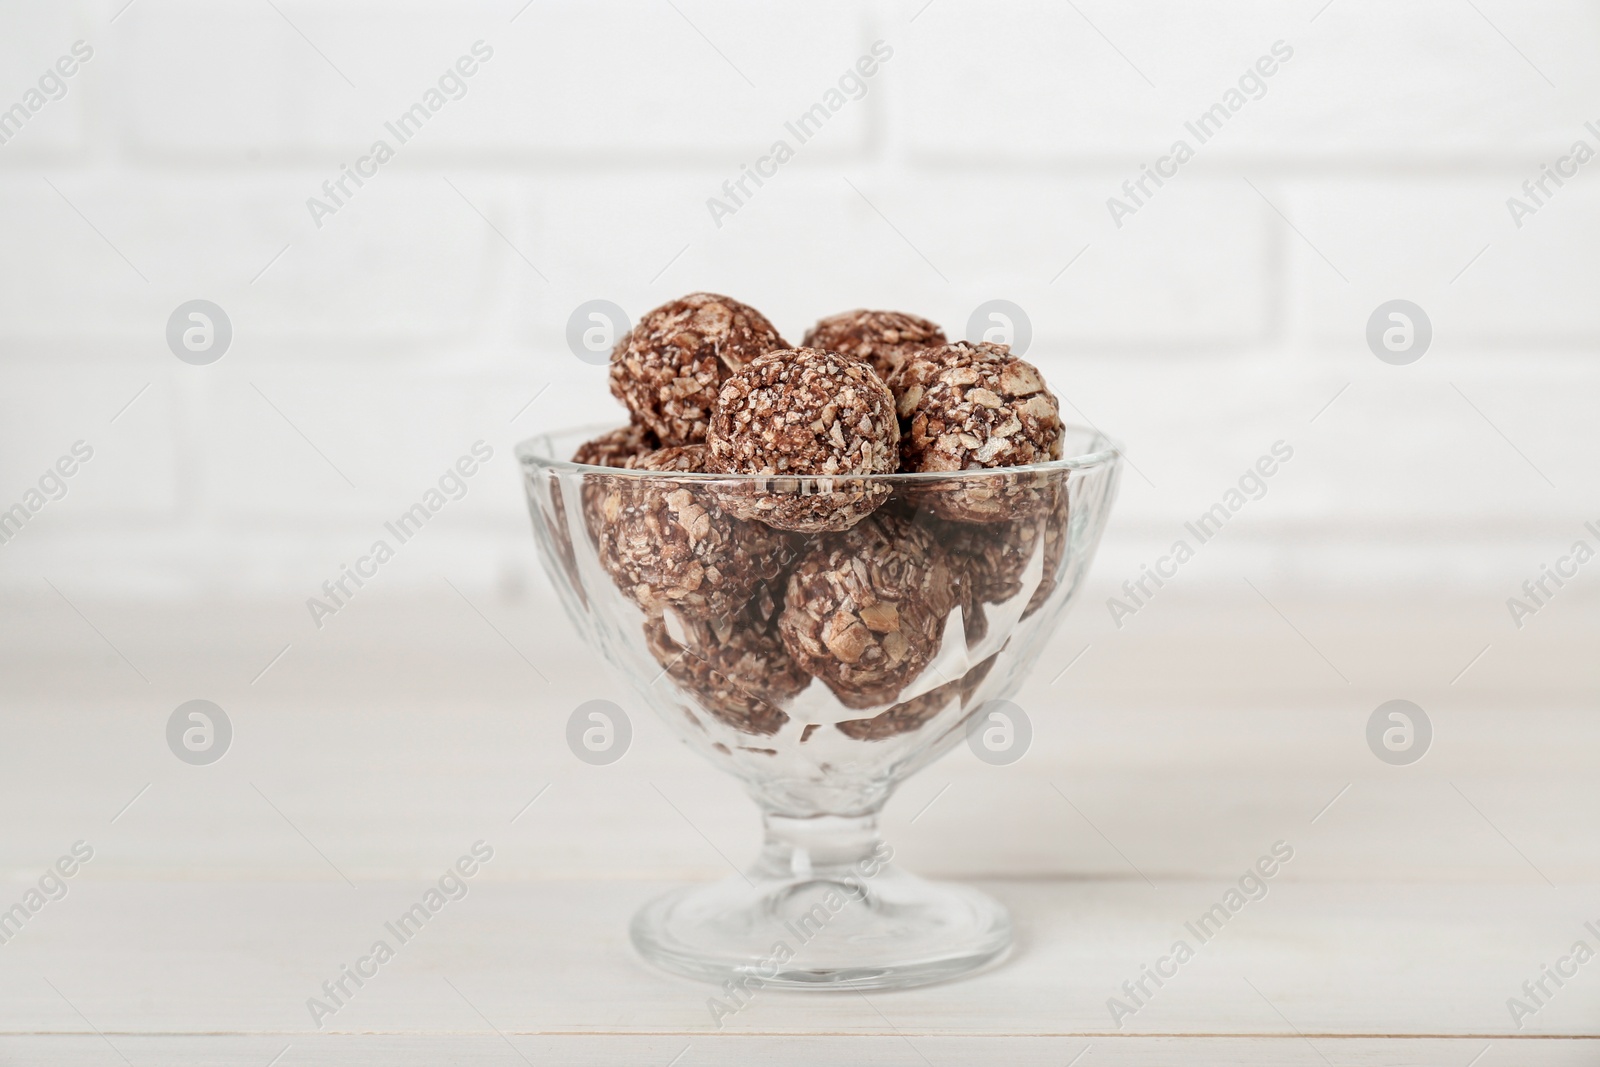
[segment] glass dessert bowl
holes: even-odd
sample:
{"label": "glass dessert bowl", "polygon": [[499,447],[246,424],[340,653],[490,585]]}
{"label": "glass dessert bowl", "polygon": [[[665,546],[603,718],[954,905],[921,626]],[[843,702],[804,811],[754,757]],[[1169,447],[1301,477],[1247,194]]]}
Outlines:
{"label": "glass dessert bowl", "polygon": [[[1095,431],[1067,426],[1061,460],[1011,468],[828,478],[726,475],[590,466],[565,459],[596,430],[533,437],[517,446],[540,555],[574,625],[690,746],[742,781],[764,815],[765,842],[750,868],[719,883],[681,888],[646,905],[632,921],[632,942],[646,959],[673,972],[738,987],[891,989],[953,978],[1001,958],[1012,943],[1012,925],[1003,905],[973,888],[926,881],[899,868],[877,830],[878,814],[899,782],[984,727],[993,704],[1015,695],[1080,586],[1114,499],[1120,464],[1116,447]],[[806,514],[812,533],[777,529],[760,520],[761,514]]]}

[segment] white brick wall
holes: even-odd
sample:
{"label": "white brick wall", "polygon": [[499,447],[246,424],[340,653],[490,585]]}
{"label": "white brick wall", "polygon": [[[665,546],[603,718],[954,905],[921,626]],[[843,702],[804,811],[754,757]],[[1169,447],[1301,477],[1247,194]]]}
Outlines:
{"label": "white brick wall", "polygon": [[[981,150],[1024,165],[1080,166],[1089,161],[1141,158],[1164,147],[1279,39],[1293,49],[1293,57],[1268,79],[1266,95],[1248,106],[1208,150],[1239,165],[1247,160],[1349,170],[1388,165],[1497,164],[1516,154],[1565,146],[1567,125],[1582,123],[1600,80],[1593,58],[1597,10],[1581,0],[1479,3],[1492,26],[1468,5],[1439,0],[1387,5],[1379,0],[1333,0],[1295,2],[1079,4],[1092,26],[1070,8],[1045,2],[1008,5],[1002,18],[980,0],[938,0],[909,34],[909,142],[919,156],[951,162]],[[1533,68],[1495,31],[1497,25],[1538,67]]]}
{"label": "white brick wall", "polygon": [[[764,308],[792,341],[819,315],[858,305],[896,306],[937,317],[955,335],[979,301],[1003,296],[1030,311],[1036,357],[1073,410],[1126,442],[1133,460],[1098,577],[1131,574],[1277,438],[1294,443],[1297,458],[1183,580],[1237,584],[1240,573],[1372,596],[1403,582],[1513,589],[1584,518],[1600,518],[1599,311],[1600,162],[1585,168],[1518,230],[1504,200],[1600,121],[1600,7],[1575,1],[1386,4],[1371,2],[983,4],[969,0],[758,6],[690,0],[586,3],[296,3],[65,0],[8,5],[0,17],[0,107],[9,107],[80,37],[96,55],[0,152],[0,507],[9,505],[79,437],[97,456],[0,556],[0,587],[35,588],[42,573],[100,592],[307,594],[478,437],[498,450],[469,492],[384,576],[394,589],[515,584],[535,567],[509,450],[521,435],[578,421],[621,420],[598,371],[565,351],[563,326],[574,305],[603,296],[637,313],[692,288],[722,289]],[[304,203],[481,38],[495,53],[430,123],[319,229]],[[705,203],[880,38],[894,58],[737,213],[715,226]],[[1120,229],[1105,205],[1280,38],[1296,50],[1253,99]],[[232,348],[219,364],[188,367],[166,350],[163,327],[174,306],[198,296],[222,304],[235,326]],[[1363,328],[1374,306],[1399,296],[1428,309],[1436,339],[1420,364],[1391,368],[1366,351]]]}

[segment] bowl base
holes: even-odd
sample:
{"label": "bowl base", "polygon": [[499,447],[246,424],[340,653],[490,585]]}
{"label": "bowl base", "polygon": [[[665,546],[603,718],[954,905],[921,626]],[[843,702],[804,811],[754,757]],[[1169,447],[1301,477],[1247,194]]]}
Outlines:
{"label": "bowl base", "polygon": [[986,894],[965,886],[927,881],[884,862],[864,872],[800,872],[782,879],[762,875],[760,869],[713,884],[676,890],[649,903],[636,914],[631,927],[632,943],[646,960],[669,971],[722,985],[724,997],[709,1000],[714,1017],[736,1012],[763,988],[838,991],[903,988],[956,978],[1002,959],[1012,944],[1012,924],[1005,907]]}

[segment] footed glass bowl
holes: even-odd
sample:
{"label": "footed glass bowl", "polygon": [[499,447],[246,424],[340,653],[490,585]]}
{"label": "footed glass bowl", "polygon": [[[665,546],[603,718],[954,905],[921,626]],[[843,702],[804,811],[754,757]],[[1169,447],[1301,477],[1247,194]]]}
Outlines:
{"label": "footed glass bowl", "polygon": [[[722,984],[731,996],[755,988],[900,988],[955,977],[1001,958],[1010,946],[1013,928],[1004,906],[974,889],[925,881],[899,868],[877,830],[877,816],[899,782],[988,724],[986,707],[1015,694],[1080,586],[1116,492],[1120,455],[1110,441],[1093,431],[1067,426],[1061,461],[1003,470],[822,478],[732,476],[609,468],[570,463],[566,457],[605,428],[531,438],[517,446],[540,554],[570,616],[581,632],[690,746],[742,781],[764,815],[765,842],[750,868],[717,884],[679,889],[645,906],[632,921],[632,941],[645,958],[671,971]],[[806,529],[774,529],[763,516]]]}

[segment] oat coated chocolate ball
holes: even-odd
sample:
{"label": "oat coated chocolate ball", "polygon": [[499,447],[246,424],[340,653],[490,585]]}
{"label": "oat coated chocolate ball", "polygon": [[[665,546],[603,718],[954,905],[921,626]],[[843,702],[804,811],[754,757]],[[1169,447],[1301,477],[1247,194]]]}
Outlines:
{"label": "oat coated chocolate ball", "polygon": [[[1034,366],[1012,355],[1005,345],[960,342],[911,355],[898,376],[897,410],[901,424],[901,471],[954,472],[1020,466],[1060,459],[1063,428],[1056,400]],[[992,522],[1016,517],[1040,505],[1040,476],[1020,474],[957,479],[927,492],[926,503],[941,517],[957,521]]]}
{"label": "oat coated chocolate ball", "polygon": [[1037,517],[1030,517],[990,523],[936,522],[931,528],[948,555],[958,602],[962,607],[968,646],[977,644],[987,635],[988,625],[985,605],[1002,603],[1020,594],[1023,587],[1023,576],[1034,555],[1040,534],[1040,522]]}
{"label": "oat coated chocolate ball", "polygon": [[879,512],[847,530],[824,537],[790,573],[778,626],[784,645],[799,665],[826,683],[845,706],[862,709],[893,702],[903,686],[916,677],[936,655],[955,595],[944,551],[930,533],[896,514]]}
{"label": "oat coated chocolate ball", "polygon": [[660,443],[655,434],[646,427],[636,424],[631,424],[608,432],[580,445],[572,457],[572,462],[591,465],[613,467],[624,467],[629,460],[659,448]]}
{"label": "oat coated chocolate ball", "polygon": [[919,730],[958,699],[964,707],[976,688],[994,665],[995,657],[991,656],[967,672],[962,678],[941,685],[922,695],[896,705],[876,717],[835,723],[836,728],[851,739],[870,741],[884,740]]}
{"label": "oat coated chocolate ball", "polygon": [[675,619],[680,624],[676,638],[665,618],[650,618],[645,625],[646,640],[654,657],[678,686],[693,696],[700,707],[721,722],[743,733],[767,737],[776,733],[790,720],[782,705],[810,685],[811,677],[794,662],[776,633],[775,617],[763,617],[757,596],[747,610],[715,620]]}
{"label": "oat coated chocolate ball", "polygon": [[664,447],[628,457],[622,465],[628,469],[662,472],[703,472],[707,470],[708,450],[705,444]]}
{"label": "oat coated chocolate ball", "polygon": [[1044,605],[1060,580],[1060,571],[1069,541],[1070,521],[1069,493],[1070,475],[1064,471],[1058,474],[1048,491],[1048,506],[1044,509],[1041,522],[1043,545],[1043,571],[1041,579],[1021,617],[1026,620]]}
{"label": "oat coated chocolate ball", "polygon": [[941,685],[927,693],[895,705],[883,713],[870,718],[844,721],[834,724],[838,730],[854,740],[872,741],[883,740],[918,730],[929,720],[933,718],[959,696],[958,682],[952,682]]}
{"label": "oat coated chocolate ball", "polygon": [[765,316],[749,306],[718,294],[694,293],[648,312],[613,349],[609,371],[611,392],[629,408],[634,421],[648,427],[665,446],[702,443],[720,384],[762,353],[789,348]]}
{"label": "oat coated chocolate ball", "polygon": [[[623,468],[628,460],[657,448],[659,444],[654,434],[642,426],[631,424],[608,432],[580,445],[571,458],[572,463]],[[567,526],[567,510],[563,496],[563,476],[552,469],[546,488],[549,502],[549,520],[547,525],[562,564],[579,599],[587,606],[587,597],[577,569],[572,538]],[[596,536],[599,503],[603,484],[595,475],[580,475],[579,492],[583,517],[592,537]],[[538,497],[530,493],[530,502]]]}
{"label": "oat coated chocolate ball", "polygon": [[[659,441],[651,430],[637,424],[631,424],[603,434],[580,445],[572,457],[572,462],[597,466],[624,468],[628,463],[659,448]],[[592,538],[598,539],[601,525],[600,504],[607,489],[613,481],[598,474],[584,474],[581,478],[580,496],[585,524]],[[555,503],[561,518],[561,527],[565,531],[565,509],[557,493]]]}
{"label": "oat coated chocolate ball", "polygon": [[823,318],[806,333],[802,347],[831,351],[869,362],[887,384],[909,355],[924,348],[945,345],[946,337],[937,325],[923,318],[899,312],[861,309]]}
{"label": "oat coated chocolate ball", "polygon": [[776,577],[793,554],[784,535],[762,524],[743,521],[721,510],[706,487],[693,479],[673,479],[672,473],[703,470],[704,445],[662,449],[630,460],[630,468],[652,472],[652,476],[596,475],[598,490],[593,506],[585,509],[601,563],[620,588],[651,616],[671,607],[688,618],[713,619],[741,611],[762,582]]}
{"label": "oat coated chocolate ball", "polygon": [[782,529],[811,532],[843,530],[872,512],[890,495],[890,486],[848,476],[894,473],[898,462],[898,430],[892,394],[866,363],[834,353],[804,348],[766,353],[727,379],[720,391],[708,434],[712,469],[722,473],[769,476],[757,483],[724,489],[724,505],[743,518],[761,521]]}

